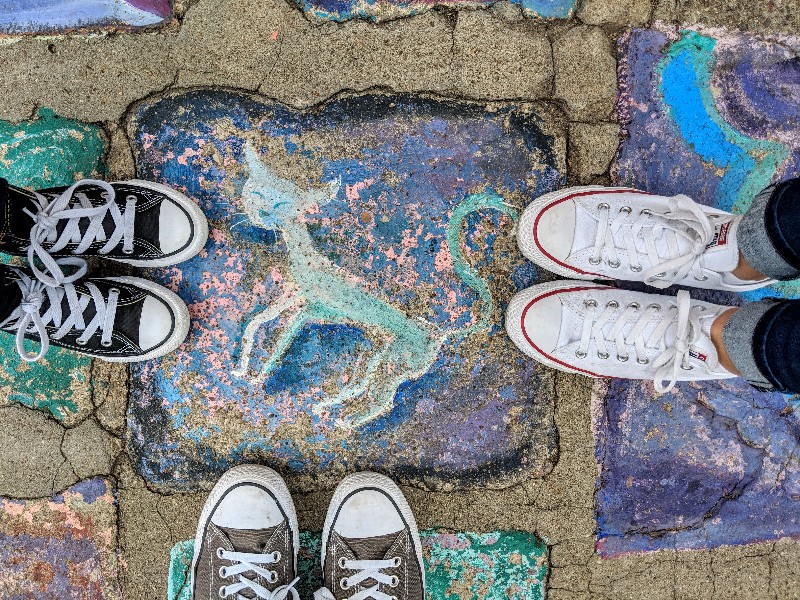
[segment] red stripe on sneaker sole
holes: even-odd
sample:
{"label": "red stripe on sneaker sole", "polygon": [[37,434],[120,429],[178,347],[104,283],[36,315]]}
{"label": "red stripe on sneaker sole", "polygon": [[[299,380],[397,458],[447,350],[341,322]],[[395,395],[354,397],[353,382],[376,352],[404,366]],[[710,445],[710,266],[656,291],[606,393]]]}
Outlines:
{"label": "red stripe on sneaker sole", "polygon": [[523,310],[520,317],[520,328],[526,340],[534,350],[551,361],[567,368],[572,372],[576,371],[593,377],[602,378],[610,377],[612,376],[598,374],[587,370],[576,367],[558,359],[543,351],[530,339],[525,327],[525,318],[529,309],[537,302],[555,294],[589,290],[601,290],[606,289],[602,286],[585,286],[587,287],[563,288],[555,289],[536,297],[529,302]]}
{"label": "red stripe on sneaker sole", "polygon": [[546,211],[563,202],[574,198],[597,194],[626,193],[630,193],[653,196],[651,193],[632,189],[615,189],[611,190],[588,190],[574,193],[553,202],[540,211],[535,220],[533,226],[532,235],[537,248],[550,260],[564,268],[583,275],[589,275],[603,278],[607,278],[606,275],[580,270],[557,259],[550,254],[540,243],[538,239],[538,224],[541,217]]}

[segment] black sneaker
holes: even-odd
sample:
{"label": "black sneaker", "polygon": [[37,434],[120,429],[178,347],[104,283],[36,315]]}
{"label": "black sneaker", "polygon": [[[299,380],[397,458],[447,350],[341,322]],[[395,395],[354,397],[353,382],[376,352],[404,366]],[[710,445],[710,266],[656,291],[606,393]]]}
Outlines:
{"label": "black sneaker", "polygon": [[[179,346],[188,334],[190,318],[187,307],[179,297],[168,289],[149,281],[132,277],[91,278],[58,286],[50,286],[38,280],[29,271],[0,264],[0,330],[16,333],[17,351],[26,362],[33,362],[43,357],[51,344],[111,362],[134,362],[146,360],[167,354]],[[24,347],[24,338],[41,341],[39,351],[31,355]]]}
{"label": "black sneaker", "polygon": [[[141,267],[161,267],[177,264],[197,254],[205,245],[208,234],[208,225],[204,214],[194,202],[182,194],[166,186],[151,182],[136,180],[111,183],[95,180],[81,180],[71,186],[32,191],[9,185],[6,180],[0,179],[0,245],[2,251],[13,255],[26,256],[37,278],[51,285],[76,282],[86,273],[86,263],[80,256],[99,256]],[[72,268],[74,272],[66,275],[62,267]],[[41,260],[42,270],[33,259]]]}
{"label": "black sneaker", "polygon": [[227,471],[214,487],[203,509],[197,529],[192,566],[192,600],[216,600],[220,598],[257,600],[299,600],[297,589],[297,556],[299,544],[299,531],[295,508],[288,489],[281,477],[270,468],[256,465],[242,465]]}

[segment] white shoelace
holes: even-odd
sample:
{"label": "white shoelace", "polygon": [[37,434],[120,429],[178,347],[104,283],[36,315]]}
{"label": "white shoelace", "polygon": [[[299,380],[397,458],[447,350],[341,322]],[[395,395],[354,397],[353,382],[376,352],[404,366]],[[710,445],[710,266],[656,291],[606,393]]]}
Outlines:
{"label": "white shoelace", "polygon": [[[77,182],[51,201],[41,194],[34,192],[39,207],[36,215],[27,209],[23,210],[35,220],[30,235],[31,243],[28,249],[29,266],[40,280],[52,286],[73,282],[81,278],[87,271],[86,261],[76,257],[53,258],[51,254],[61,250],[71,243],[79,244],[71,253],[82,254],[96,241],[106,241],[105,245],[97,251],[101,254],[107,254],[123,240],[123,253],[133,253],[134,224],[136,196],[127,196],[124,214],[115,201],[115,192],[112,186],[104,181],[86,179]],[[97,186],[103,189],[107,204],[94,207],[84,193],[76,192],[77,188],[87,185]],[[115,226],[109,237],[102,224],[107,214],[111,215]],[[82,219],[90,220],[85,233],[81,236],[80,223]],[[68,276],[63,271],[63,266],[76,267],[76,272]],[[68,220],[60,236],[57,230],[58,222]],[[34,261],[35,256],[44,264],[44,270],[39,270]],[[44,248],[45,243],[50,244],[49,250]]]}
{"label": "white shoelace", "polygon": [[[631,303],[620,312],[620,304],[613,300],[601,309],[596,300],[586,300],[585,305],[585,314],[580,343],[575,355],[579,358],[586,358],[590,344],[594,340],[599,358],[607,359],[611,356],[606,343],[614,343],[617,360],[625,362],[631,358],[628,348],[633,346],[633,354],[640,365],[650,364],[647,350],[660,352],[652,365],[657,369],[653,385],[660,394],[671,390],[677,381],[680,369],[692,370],[693,366],[689,362],[691,346],[703,335],[699,318],[705,307],[699,306],[692,307],[689,293],[683,290],[678,292],[676,305],[670,307],[650,334],[645,337],[645,331],[651,323],[654,315],[665,309],[662,305],[654,303],[643,309],[639,304]],[[671,326],[675,326],[675,338],[670,347],[666,346],[665,335]],[[708,357],[710,367],[715,369],[717,361],[712,357]],[[625,332],[630,324],[634,324],[626,336]],[[663,385],[664,380],[669,380],[668,386]]]}
{"label": "white shoelace", "polygon": [[[402,560],[398,557],[386,560],[351,560],[343,559],[340,564],[341,569],[357,572],[353,575],[342,579],[340,586],[343,590],[353,587],[366,580],[371,579],[379,583],[371,588],[362,590],[342,600],[397,600],[396,597],[380,591],[381,583],[395,587],[399,584],[398,577],[385,574],[383,570],[400,566]],[[323,587],[315,592],[313,600],[337,600],[329,589]]]}
{"label": "white shoelace", "polygon": [[220,588],[218,595],[222,598],[234,597],[238,600],[249,600],[238,592],[245,590],[252,590],[260,600],[285,600],[291,593],[293,600],[299,600],[299,595],[294,586],[299,581],[299,577],[287,585],[280,586],[274,590],[269,590],[260,584],[245,577],[243,573],[252,572],[272,583],[276,581],[278,576],[277,572],[266,569],[258,565],[275,564],[281,560],[280,553],[260,554],[235,552],[217,548],[217,556],[222,559],[233,562],[233,566],[221,567],[219,573],[222,578],[234,577],[238,576],[238,582]]}
{"label": "white shoelace", "polygon": [[[101,333],[101,345],[110,347],[119,294],[119,289],[111,288],[106,301],[96,285],[90,282],[84,282],[85,287],[89,290],[90,296],[78,294],[74,286],[68,283],[60,287],[53,287],[29,277],[17,269],[13,269],[18,278],[17,283],[22,293],[22,302],[5,321],[0,322],[0,328],[9,327],[16,330],[16,348],[21,358],[27,362],[35,362],[44,356],[48,350],[50,339],[59,340],[73,329],[84,332],[75,340],[79,344],[85,344],[99,329]],[[40,347],[38,353],[29,354],[24,347],[25,333],[36,333],[40,339]],[[90,302],[94,302],[96,313],[88,325],[84,319],[83,314]],[[68,315],[62,314],[62,301],[66,295],[68,306]],[[51,323],[60,329],[48,336],[47,325]],[[45,298],[49,299],[49,305],[45,313],[41,313]]]}
{"label": "white shoelace", "polygon": [[[694,201],[686,196],[680,195],[669,199],[669,212],[655,215],[650,210],[642,210],[636,218],[631,219],[632,207],[624,207],[612,218],[610,204],[602,203],[598,204],[599,221],[593,253],[589,260],[591,264],[599,264],[605,255],[609,267],[616,268],[621,264],[615,240],[621,241],[628,258],[631,270],[638,272],[643,269],[641,257],[646,256],[651,266],[644,274],[644,282],[658,288],[666,288],[693,272],[698,282],[707,279],[700,269],[700,258],[713,238],[715,229],[711,220]],[[667,246],[668,258],[659,254],[656,243],[662,236]],[[690,244],[690,251],[682,253],[679,241],[684,240]],[[643,250],[637,247],[636,240],[642,240],[644,244]]]}

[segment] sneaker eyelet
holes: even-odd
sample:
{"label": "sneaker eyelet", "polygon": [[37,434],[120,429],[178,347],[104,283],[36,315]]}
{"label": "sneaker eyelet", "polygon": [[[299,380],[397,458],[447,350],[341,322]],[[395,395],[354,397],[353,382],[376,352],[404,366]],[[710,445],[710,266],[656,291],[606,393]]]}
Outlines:
{"label": "sneaker eyelet", "polygon": [[650,362],[648,358],[642,359],[637,358],[637,363],[641,365],[646,365]]}
{"label": "sneaker eyelet", "polygon": [[641,215],[646,215],[648,216],[652,215],[652,211],[649,209],[642,209],[640,212]]}
{"label": "sneaker eyelet", "polygon": [[621,262],[619,261],[609,261],[608,264],[609,267],[614,268],[618,268],[621,264]]}
{"label": "sneaker eyelet", "polygon": [[278,551],[274,551],[276,552],[273,552],[271,557],[273,561],[277,563],[281,560],[282,556],[282,554]]}
{"label": "sneaker eyelet", "polygon": [[710,278],[709,277],[704,275],[700,277],[694,275],[694,279],[697,281],[704,282],[702,281],[706,281]]}
{"label": "sneaker eyelet", "polygon": [[78,337],[75,341],[76,344],[80,346],[84,346],[87,345],[88,341],[89,340],[82,340],[79,338]]}
{"label": "sneaker eyelet", "polygon": [[602,353],[598,352],[597,354],[598,358],[602,359],[604,360],[609,358],[609,353]]}
{"label": "sneaker eyelet", "polygon": [[630,270],[637,273],[642,271],[642,267],[640,266],[630,266]]}
{"label": "sneaker eyelet", "polygon": [[590,257],[588,260],[589,263],[593,265],[598,265],[601,263],[601,259],[595,259]]}
{"label": "sneaker eyelet", "polygon": [[346,562],[346,558],[343,557],[339,558],[337,565],[338,563],[339,568],[344,569],[346,568],[345,564]]}
{"label": "sneaker eyelet", "polygon": [[120,289],[116,287],[113,287],[109,289],[109,293],[114,293],[118,294],[120,293]]}
{"label": "sneaker eyelet", "polygon": [[663,272],[656,275],[656,278],[662,278],[666,276],[666,272]]}
{"label": "sneaker eyelet", "polygon": [[619,209],[620,214],[621,213],[629,214],[632,212],[632,208],[627,206],[624,206]]}
{"label": "sneaker eyelet", "polygon": [[342,578],[340,581],[340,587],[342,590],[346,590],[350,588],[348,578]]}
{"label": "sneaker eyelet", "polygon": [[389,585],[392,588],[396,588],[399,584],[399,578],[396,576],[392,576]]}
{"label": "sneaker eyelet", "polygon": [[681,368],[686,371],[691,371],[695,368],[691,365],[690,365],[687,367],[686,367],[682,365],[681,364]]}
{"label": "sneaker eyelet", "polygon": [[614,308],[618,308],[619,307],[619,303],[615,300],[611,300],[613,301],[609,301],[606,305],[606,307]]}
{"label": "sneaker eyelet", "polygon": [[638,303],[634,302],[633,302],[628,305],[628,308],[633,308],[634,310],[638,310],[640,309],[640,305]]}
{"label": "sneaker eyelet", "polygon": [[130,194],[126,196],[125,200],[127,201],[134,202],[138,200],[138,197],[132,194]]}
{"label": "sneaker eyelet", "polygon": [[131,255],[134,253],[134,249],[132,248],[127,248],[123,247],[122,252],[127,255]]}
{"label": "sneaker eyelet", "polygon": [[216,555],[218,558],[223,559],[223,556],[224,550],[222,547],[218,547],[216,551]]}
{"label": "sneaker eyelet", "polygon": [[112,346],[113,345],[113,341],[107,341],[101,340],[101,346],[107,348]]}
{"label": "sneaker eyelet", "polygon": [[603,210],[610,209],[610,205],[607,203],[603,202],[603,203],[598,204],[598,209]]}
{"label": "sneaker eyelet", "polygon": [[228,577],[226,573],[226,568],[224,567],[220,567],[220,568],[218,571],[219,576],[224,579],[225,579]]}
{"label": "sneaker eyelet", "polygon": [[275,583],[278,579],[278,573],[275,571],[270,571],[270,576],[268,580],[269,583]]}
{"label": "sneaker eyelet", "polygon": [[576,351],[575,354],[576,357],[580,359],[586,358],[587,354],[586,352]]}
{"label": "sneaker eyelet", "polygon": [[620,362],[626,362],[629,360],[629,356],[623,356],[617,355],[617,360]]}
{"label": "sneaker eyelet", "polygon": [[596,307],[597,305],[597,301],[593,299],[587,299],[589,300],[585,300],[584,303],[585,307]]}
{"label": "sneaker eyelet", "polygon": [[648,306],[649,309],[655,309],[657,312],[661,310],[662,306],[656,303],[653,303]]}
{"label": "sneaker eyelet", "polygon": [[393,560],[393,566],[396,568],[400,566],[402,562],[402,561],[401,557],[394,557]]}
{"label": "sneaker eyelet", "polygon": [[228,596],[225,591],[226,588],[224,587],[220,587],[219,590],[218,594],[220,598],[227,598]]}

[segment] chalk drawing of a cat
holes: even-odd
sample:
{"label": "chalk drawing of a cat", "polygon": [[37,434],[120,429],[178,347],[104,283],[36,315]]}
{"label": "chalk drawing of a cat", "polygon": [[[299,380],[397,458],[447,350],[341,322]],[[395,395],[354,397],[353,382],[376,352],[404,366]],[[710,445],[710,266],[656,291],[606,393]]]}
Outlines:
{"label": "chalk drawing of a cat", "polygon": [[441,331],[433,324],[410,318],[386,302],[364,291],[345,270],[335,264],[317,250],[303,217],[312,206],[324,204],[335,198],[341,189],[337,180],[317,189],[304,189],[278,175],[260,159],[258,152],[248,144],[245,153],[249,174],[243,189],[244,212],[253,225],[269,230],[280,231],[288,251],[288,269],[292,286],[279,300],[258,315],[247,325],[243,336],[240,363],[233,373],[237,378],[247,375],[256,334],[261,327],[290,311],[294,312],[277,333],[277,340],[262,368],[252,379],[261,382],[273,372],[304,325],[311,323],[346,324],[377,332],[386,341],[368,361],[361,378],[313,407],[316,414],[366,394],[369,404],[365,412],[339,421],[341,427],[358,427],[390,411],[400,384],[424,375],[434,363],[443,344],[449,338],[461,338],[489,327],[494,309],[493,299],[487,285],[467,263],[460,249],[459,238],[462,221],[469,213],[486,208],[502,211],[516,221],[517,211],[496,194],[486,193],[469,196],[455,209],[448,226],[448,244],[456,272],[460,278],[477,292],[484,305],[482,315],[475,324],[455,330]]}

